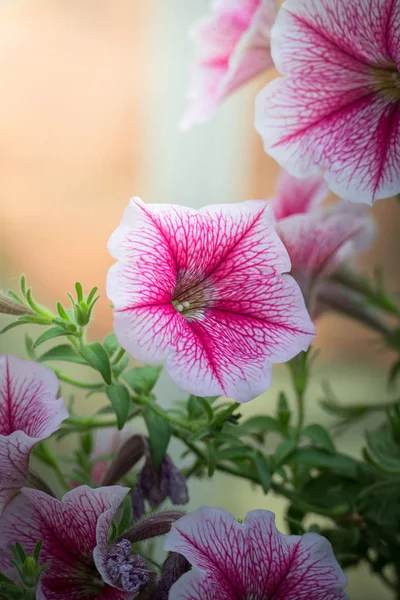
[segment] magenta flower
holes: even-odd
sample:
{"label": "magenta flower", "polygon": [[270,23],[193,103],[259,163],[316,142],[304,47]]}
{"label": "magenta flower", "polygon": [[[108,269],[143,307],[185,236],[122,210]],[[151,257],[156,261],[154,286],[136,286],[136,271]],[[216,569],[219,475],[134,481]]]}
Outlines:
{"label": "magenta flower", "polygon": [[321,208],[308,214],[299,214],[280,220],[278,226],[279,234],[287,249],[292,262],[292,273],[302,290],[309,309],[310,294],[314,287],[322,278],[328,276],[345,261],[363,252],[370,246],[375,234],[374,223],[362,206],[358,206],[345,201],[340,201],[333,205]]}
{"label": "magenta flower", "polygon": [[169,600],[264,600],[268,598],[280,600],[349,600],[344,590],[347,580],[335,559],[330,543],[323,537],[310,532],[302,536],[287,536],[276,530],[274,514],[268,511],[258,510],[249,512],[242,525],[228,512],[218,508],[203,507],[179,519],[173,526],[165,541],[164,549],[182,554],[194,567],[172,586]]}
{"label": "magenta flower", "polygon": [[107,285],[108,295],[114,306],[114,330],[122,347],[138,360],[151,363],[165,360],[168,373],[181,388],[199,396],[226,395],[240,402],[248,401],[267,389],[271,380],[271,363],[286,361],[309,347],[315,333],[298,286],[291,276],[281,274],[290,270],[290,263],[286,250],[275,232],[271,211],[263,201],[251,201],[238,204],[205,207],[198,211],[181,206],[169,205],[145,205],[137,198],[129,204],[121,224],[110,238],[109,251],[118,261],[109,271]]}
{"label": "magenta flower", "polygon": [[278,220],[297,214],[309,213],[321,204],[328,196],[328,189],[322,175],[316,175],[310,178],[300,179],[291,175],[287,171],[282,170],[277,182],[277,187],[275,196],[270,199],[275,218]]}
{"label": "magenta flower", "polygon": [[30,452],[36,443],[46,438],[59,429],[61,422],[69,416],[62,399],[56,399],[59,385],[56,375],[44,366],[9,355],[1,355],[0,360],[0,515],[6,505],[17,493],[24,484],[28,473]]}
{"label": "magenta flower", "polygon": [[231,93],[255,76],[272,66],[272,59],[270,53],[270,30],[277,14],[278,4],[277,0],[215,0],[212,4],[212,14],[198,21],[193,28],[191,34],[195,44],[195,64],[191,86],[188,93],[189,107],[181,123],[181,127],[185,129],[208,120],[222,101]]}
{"label": "magenta flower", "polygon": [[37,540],[42,540],[41,561],[51,563],[43,575],[37,597],[42,600],[130,600],[134,598],[149,579],[144,572],[144,561],[140,557],[131,556],[124,544],[107,546],[107,541],[110,524],[129,489],[115,486],[92,489],[87,486],[81,486],[67,493],[60,501],[38,490],[23,488],[22,493],[8,505],[0,521],[0,547],[7,548],[8,544],[21,543],[26,553],[32,553]]}
{"label": "magenta flower", "polygon": [[294,175],[305,176],[313,174],[320,168],[326,169],[326,180],[330,188],[341,197],[352,201],[372,204],[377,199],[400,193],[400,58],[400,3],[391,0],[287,0],[281,8],[271,35],[272,54],[276,67],[286,77],[276,79],[259,94],[256,105],[256,128],[263,138],[266,151]]}
{"label": "magenta flower", "polygon": [[375,234],[375,226],[368,207],[353,204],[346,201],[339,201],[326,207],[320,207],[321,202],[327,198],[328,191],[322,175],[317,175],[310,178],[299,179],[283,171],[278,181],[277,192],[274,198],[269,200],[278,221],[277,230],[289,254],[292,265],[292,274],[302,289],[309,311],[311,306],[314,319],[320,307],[314,307],[311,296],[316,284],[329,275],[346,260],[350,259],[369,248]]}

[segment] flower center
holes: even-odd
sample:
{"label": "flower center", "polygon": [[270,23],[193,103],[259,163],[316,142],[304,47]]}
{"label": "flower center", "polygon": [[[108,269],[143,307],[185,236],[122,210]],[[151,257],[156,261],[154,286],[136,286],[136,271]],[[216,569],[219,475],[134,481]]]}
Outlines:
{"label": "flower center", "polygon": [[211,298],[211,291],[206,281],[200,278],[200,282],[196,282],[190,276],[186,275],[178,278],[172,298],[172,304],[177,312],[181,313],[187,319],[193,318],[201,316],[204,310],[209,306]]}
{"label": "flower center", "polygon": [[150,572],[144,559],[138,555],[131,555],[131,544],[127,539],[123,539],[110,547],[106,560],[106,568],[109,576],[114,583],[125,591],[130,592],[138,592],[142,588],[149,583],[150,577]]}
{"label": "flower center", "polygon": [[383,69],[373,68],[373,75],[375,90],[380,92],[389,100],[393,102],[400,100],[400,74],[396,66],[397,65],[391,65],[387,68]]}

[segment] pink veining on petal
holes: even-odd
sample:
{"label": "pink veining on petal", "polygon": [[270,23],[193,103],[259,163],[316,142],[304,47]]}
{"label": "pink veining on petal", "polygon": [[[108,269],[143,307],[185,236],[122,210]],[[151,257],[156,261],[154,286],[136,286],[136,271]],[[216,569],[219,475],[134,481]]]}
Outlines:
{"label": "pink veining on petal", "polygon": [[272,212],[263,201],[251,201],[238,204],[207,207],[198,211],[179,206],[146,205],[135,199],[128,207],[120,226],[111,237],[108,250],[120,261],[108,272],[107,293],[114,306],[114,329],[121,345],[137,359],[150,363],[165,359],[167,370],[176,383],[186,390],[199,395],[227,395],[241,402],[247,401],[264,391],[270,383],[272,363],[287,360],[308,347],[314,335],[314,328],[306,311],[299,288],[290,276],[281,274],[290,270],[290,262],[285,248],[275,232]]}
{"label": "pink veining on petal", "polygon": [[43,541],[41,560],[52,564],[44,573],[41,583],[41,596],[47,600],[68,600],[72,597],[77,600],[91,599],[102,600],[110,599],[129,600],[134,596],[104,584],[101,576],[102,560],[106,550],[105,545],[110,524],[123,499],[129,490],[118,486],[93,489],[86,486],[82,486],[67,493],[61,501],[53,498],[38,490],[23,488],[22,493],[7,506],[0,521],[0,545],[5,548],[11,543],[20,542],[27,553],[32,553],[38,539]]}
{"label": "pink veining on petal", "polygon": [[63,399],[56,399],[59,385],[55,374],[44,366],[9,355],[1,355],[0,360],[0,514],[6,505],[18,492],[20,488],[24,483],[28,471],[29,455],[34,445],[39,441],[46,438],[58,429],[64,419],[68,417],[68,413],[64,405]]}
{"label": "pink veining on petal", "polygon": [[297,214],[308,213],[321,204],[328,196],[328,189],[323,176],[319,174],[308,178],[299,178],[295,177],[283,169],[277,181],[277,188],[275,196],[271,201],[271,205],[273,209],[274,215],[277,220]]}
{"label": "pink veining on petal", "polygon": [[237,598],[251,598],[255,600],[277,597],[287,600],[294,600],[303,596],[309,600],[348,600],[343,589],[348,581],[333,556],[331,545],[324,537],[314,534],[307,534],[303,536],[285,536],[276,529],[274,515],[268,511],[250,511],[242,525],[229,513],[221,509],[203,507],[175,522],[165,541],[164,548],[184,555],[194,568],[173,586],[170,593],[170,600],[199,600],[203,592],[208,599],[219,598],[229,600]]}
{"label": "pink veining on petal", "polygon": [[303,177],[314,174],[321,168],[326,169],[326,181],[330,188],[341,197],[354,201],[372,204],[374,200],[390,196],[400,191],[400,96],[399,47],[400,9],[392,0],[368,0],[349,3],[345,0],[285,0],[271,34],[272,55],[279,71],[288,77],[276,79],[259,93],[256,104],[256,127],[263,139],[266,151],[294,175]]}
{"label": "pink veining on petal", "polygon": [[272,65],[270,50],[270,31],[277,13],[277,0],[230,0],[212,3],[212,14],[196,23],[191,32],[195,45],[195,61],[191,86],[188,93],[189,107],[181,122],[182,129],[186,129],[195,124],[202,123],[210,118],[219,104],[230,94],[245,83]]}
{"label": "pink veining on petal", "polygon": [[368,248],[375,236],[375,228],[374,223],[369,214],[367,207],[352,204],[346,201],[341,201],[332,206],[317,210],[309,214],[295,215],[282,219],[279,223],[279,231],[282,239],[288,250],[292,263],[292,273],[307,296],[307,291],[321,275],[326,276],[336,268],[345,260],[354,255],[362,252]]}

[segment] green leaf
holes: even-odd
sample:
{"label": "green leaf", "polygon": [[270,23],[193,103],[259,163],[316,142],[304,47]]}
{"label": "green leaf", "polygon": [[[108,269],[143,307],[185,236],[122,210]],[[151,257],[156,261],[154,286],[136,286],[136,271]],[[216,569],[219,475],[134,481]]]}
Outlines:
{"label": "green leaf", "polygon": [[286,464],[297,464],[306,465],[310,467],[324,469],[329,469],[335,472],[351,478],[357,478],[357,468],[359,463],[355,460],[345,455],[338,453],[332,455],[324,450],[313,447],[307,447],[305,448],[299,448],[292,453],[286,460]]}
{"label": "green leaf", "polygon": [[75,284],[75,288],[77,296],[78,302],[82,302],[83,298],[83,291],[82,286],[80,282],[76,282]]}
{"label": "green leaf", "polygon": [[108,356],[103,346],[99,343],[93,343],[83,347],[80,352],[84,357],[89,365],[98,371],[102,376],[104,380],[107,384],[111,384],[112,378],[110,361]]}
{"label": "green leaf", "polygon": [[149,408],[146,408],[143,415],[147,427],[150,440],[150,444],[153,463],[155,467],[160,466],[166,452],[171,436],[171,428],[168,422]]}
{"label": "green leaf", "polygon": [[39,363],[52,360],[58,360],[68,362],[87,365],[87,361],[81,356],[78,353],[72,346],[67,344],[64,344],[50,349],[37,359]]}
{"label": "green leaf", "polygon": [[213,420],[214,416],[213,410],[206,398],[200,397],[198,397],[197,400],[199,403],[201,407],[206,414],[208,421],[210,422]]}
{"label": "green leaf", "polygon": [[57,302],[57,311],[61,319],[70,322],[71,320],[69,316],[60,302]]}
{"label": "green leaf", "polygon": [[304,429],[302,433],[303,436],[307,437],[318,445],[322,447],[330,453],[335,455],[336,450],[333,442],[329,433],[321,425],[317,424],[312,424]]}
{"label": "green leaf", "polygon": [[112,366],[112,372],[115,378],[118,378],[124,370],[125,370],[129,363],[130,359],[129,355],[125,354],[118,362],[118,363]]}
{"label": "green leaf", "polygon": [[269,416],[257,416],[249,419],[240,424],[239,427],[241,433],[258,433],[263,434],[269,432],[281,432],[280,424],[273,418]]}
{"label": "green leaf", "polygon": [[267,494],[270,489],[271,485],[271,475],[269,469],[268,464],[264,456],[258,453],[254,455],[253,461],[262,487],[265,494]]}
{"label": "green leaf", "polygon": [[20,319],[18,320],[13,322],[6,326],[0,331],[0,335],[5,333],[10,330],[16,327],[22,325],[27,324],[30,322],[24,319]]}
{"label": "green leaf", "polygon": [[121,517],[118,524],[117,531],[117,536],[121,536],[128,528],[131,524],[132,520],[132,504],[130,494],[128,494],[125,498],[122,504],[122,512]]}
{"label": "green leaf", "polygon": [[282,391],[279,395],[278,405],[277,412],[277,419],[281,425],[283,430],[286,431],[290,422],[291,418],[292,412],[289,407],[289,405],[285,394]]}
{"label": "green leaf", "polygon": [[[98,287],[94,287],[90,292],[87,298],[87,304],[90,305],[98,289]],[[95,303],[94,301],[93,305]],[[100,297],[99,295],[98,298]]]}
{"label": "green leaf", "polygon": [[119,347],[119,343],[114,333],[107,335],[103,342],[103,345],[107,353],[110,357],[117,351]]}
{"label": "green leaf", "polygon": [[195,420],[201,417],[204,411],[208,412],[203,402],[204,400],[210,407],[220,396],[206,397],[201,398],[192,394],[188,399],[187,404],[187,408],[188,416],[190,420]]}
{"label": "green leaf", "polygon": [[237,445],[221,449],[219,449],[217,455],[219,460],[226,460],[238,458],[254,458],[254,450],[243,445]]}
{"label": "green leaf", "polygon": [[129,415],[130,410],[131,406],[131,400],[129,392],[126,387],[122,384],[114,384],[106,387],[106,394],[110,401],[116,415],[117,419],[117,425],[119,430],[121,430],[125,423]]}
{"label": "green leaf", "polygon": [[277,466],[280,466],[286,463],[291,454],[296,450],[297,446],[297,442],[294,440],[283,440],[277,447],[274,454]]}
{"label": "green leaf", "polygon": [[134,368],[124,373],[123,377],[134,392],[139,395],[148,395],[152,390],[158,379],[162,369],[162,365],[146,365],[144,366]]}
{"label": "green leaf", "polygon": [[60,327],[53,327],[44,332],[43,334],[39,336],[39,337],[33,345],[34,350],[36,348],[43,343],[47,341],[56,337],[65,336],[71,335],[71,332],[67,332],[64,328]]}

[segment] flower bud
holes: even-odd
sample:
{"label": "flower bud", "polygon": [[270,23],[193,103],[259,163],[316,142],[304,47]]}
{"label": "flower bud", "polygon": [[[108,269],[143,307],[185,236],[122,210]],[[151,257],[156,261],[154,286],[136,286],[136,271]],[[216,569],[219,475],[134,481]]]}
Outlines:
{"label": "flower bud", "polygon": [[12,299],[6,295],[0,292],[0,313],[5,314],[18,316],[27,315],[34,315],[36,314],[32,309],[27,306]]}
{"label": "flower bud", "polygon": [[124,533],[123,537],[130,541],[132,543],[136,543],[162,535],[163,535],[169,532],[174,522],[181,518],[185,514],[183,511],[175,510],[165,510],[150,516],[133,524],[133,526]]}
{"label": "flower bud", "polygon": [[118,482],[125,474],[129,472],[132,468],[144,455],[147,450],[147,442],[145,437],[141,435],[132,435],[121,447],[105,474],[102,481],[102,486],[109,486]]}
{"label": "flower bud", "polygon": [[171,552],[165,561],[163,567],[162,574],[154,595],[153,600],[168,600],[170,590],[174,583],[185,573],[191,569],[191,566],[185,557],[175,552]]}

